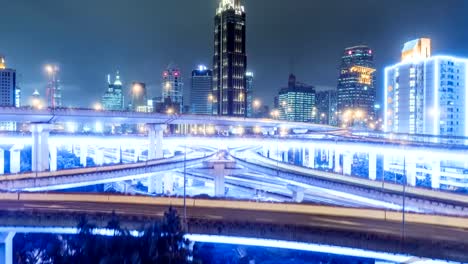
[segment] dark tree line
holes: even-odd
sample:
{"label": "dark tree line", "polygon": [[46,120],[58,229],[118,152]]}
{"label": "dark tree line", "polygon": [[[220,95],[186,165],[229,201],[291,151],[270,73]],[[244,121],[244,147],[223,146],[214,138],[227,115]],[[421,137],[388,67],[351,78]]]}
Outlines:
{"label": "dark tree line", "polygon": [[184,238],[180,217],[174,209],[170,208],[165,214],[163,220],[145,226],[138,236],[132,235],[129,230],[121,228],[118,218],[114,216],[108,224],[107,229],[112,231],[110,235],[100,235],[94,234],[95,226],[89,223],[85,217],[81,218],[78,225],[79,233],[74,235],[30,234],[18,234],[15,238],[15,262],[19,264],[40,264],[57,263],[112,264],[116,263],[131,264],[159,263],[164,264],[180,264],[191,263],[192,253],[190,246],[190,241]]}

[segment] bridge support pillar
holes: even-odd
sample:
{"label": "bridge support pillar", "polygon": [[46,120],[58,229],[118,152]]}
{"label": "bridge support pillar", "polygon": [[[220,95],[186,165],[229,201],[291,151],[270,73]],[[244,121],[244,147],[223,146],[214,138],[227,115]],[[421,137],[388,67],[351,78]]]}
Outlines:
{"label": "bridge support pillar", "polygon": [[292,191],[292,200],[297,203],[302,203],[304,200],[304,195],[305,189],[301,187],[292,185],[287,185],[288,189]]}
{"label": "bridge support pillar", "polygon": [[414,156],[415,155],[407,155],[409,156],[405,156],[405,162],[406,172],[405,170],[406,178],[406,183],[411,186],[416,186],[416,160]]}
{"label": "bridge support pillar", "polygon": [[83,167],[87,167],[87,163],[88,149],[88,145],[86,144],[81,144],[80,147],[80,163]]}
{"label": "bridge support pillar", "polygon": [[313,168],[311,169],[315,169],[315,149],[314,147],[310,147],[309,150],[309,154],[308,159],[309,157],[308,167]]}
{"label": "bridge support pillar", "polygon": [[33,142],[32,147],[32,171],[35,172],[46,171],[49,167],[49,149],[48,142],[49,132],[53,127],[49,124],[31,124],[31,130]]}
{"label": "bridge support pillar", "polygon": [[149,124],[147,125],[148,129],[148,137],[149,141],[148,152],[148,160],[156,159],[160,159],[163,158],[163,133],[167,126],[166,124]]}
{"label": "bridge support pillar", "polygon": [[339,151],[335,149],[334,154],[334,172],[337,173],[343,172],[342,171],[342,169],[340,164],[341,154]]}
{"label": "bridge support pillar", "polygon": [[10,232],[6,233],[0,233],[0,263],[11,264],[13,264],[13,239],[15,235],[15,232]]}
{"label": "bridge support pillar", "polygon": [[432,162],[432,168],[431,183],[431,187],[434,189],[440,189],[440,177],[441,171],[440,160],[437,159]]}
{"label": "bridge support pillar", "polygon": [[352,153],[345,153],[343,156],[343,174],[346,175],[351,175],[352,169],[352,163],[353,157]]}
{"label": "bridge support pillar", "polygon": [[4,160],[5,151],[2,149],[0,149],[0,174],[4,174],[5,172],[5,158]]}
{"label": "bridge support pillar", "polygon": [[214,193],[216,197],[224,197],[225,195],[225,164],[214,164]]}
{"label": "bridge support pillar", "polygon": [[22,148],[23,150],[23,146],[14,145],[10,150],[10,173],[15,174],[20,172],[21,164],[20,159],[21,153]]}
{"label": "bridge support pillar", "polygon": [[333,168],[333,151],[329,149],[327,152],[328,156],[327,154],[328,162],[328,169],[332,170]]}
{"label": "bridge support pillar", "polygon": [[163,180],[162,175],[153,175],[148,178],[148,192],[151,194],[160,194],[164,193],[163,186]]}
{"label": "bridge support pillar", "polygon": [[49,149],[50,155],[50,171],[57,171],[57,146],[51,145]]}
{"label": "bridge support pillar", "polygon": [[369,179],[372,180],[376,180],[377,172],[377,154],[373,152],[370,152],[368,156],[368,160],[369,164],[368,163],[369,175]]}
{"label": "bridge support pillar", "polygon": [[104,163],[104,149],[102,148],[97,147],[94,151],[95,151],[94,160],[95,165],[100,166],[102,166]]}
{"label": "bridge support pillar", "polygon": [[289,148],[287,148],[283,153],[283,162],[288,163],[289,163]]}

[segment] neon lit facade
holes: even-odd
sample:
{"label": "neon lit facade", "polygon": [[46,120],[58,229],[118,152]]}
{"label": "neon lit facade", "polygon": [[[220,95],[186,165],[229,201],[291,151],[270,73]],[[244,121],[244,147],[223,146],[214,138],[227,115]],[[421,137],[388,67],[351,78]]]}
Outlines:
{"label": "neon lit facade", "polygon": [[402,62],[385,69],[385,131],[397,133],[422,134],[450,136],[468,136],[467,124],[468,120],[467,102],[468,74],[468,59],[457,58],[450,56],[433,56],[428,58],[410,60],[406,59]]}

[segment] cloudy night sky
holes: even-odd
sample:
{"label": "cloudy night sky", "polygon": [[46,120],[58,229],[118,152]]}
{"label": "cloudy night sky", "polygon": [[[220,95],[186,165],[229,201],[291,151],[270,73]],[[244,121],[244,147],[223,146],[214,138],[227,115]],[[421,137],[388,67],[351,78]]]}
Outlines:
{"label": "cloudy night sky", "polygon": [[[199,64],[212,65],[214,14],[219,0],[0,0],[1,11],[0,20],[0,53],[6,56],[8,66],[18,71],[23,92],[23,104],[36,87],[44,96],[46,81],[43,65],[47,63],[57,63],[61,69],[65,105],[87,107],[100,99],[106,88],[106,75],[119,69],[126,88],[133,81],[147,82],[150,97],[160,95],[161,73],[169,63],[177,64],[183,72],[186,92],[190,89],[190,71]],[[247,44],[248,68],[255,73],[255,96],[270,105],[280,87],[286,85],[289,73],[294,72],[300,81],[317,86],[336,87],[341,52],[346,47],[365,43],[374,49],[377,69],[382,73],[384,66],[398,61],[403,43],[414,38],[423,37],[433,38],[433,54],[451,54],[468,57],[468,1],[463,0],[244,0],[247,16]],[[382,74],[378,74],[378,91],[382,88]]]}

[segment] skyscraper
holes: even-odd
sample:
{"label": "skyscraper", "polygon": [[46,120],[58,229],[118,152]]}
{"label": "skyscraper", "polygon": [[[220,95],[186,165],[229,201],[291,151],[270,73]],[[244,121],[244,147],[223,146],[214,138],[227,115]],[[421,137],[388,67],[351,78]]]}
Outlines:
{"label": "skyscraper", "polygon": [[124,97],[122,91],[122,87],[123,85],[118,71],[117,71],[114,82],[112,84],[111,80],[111,76],[109,74],[107,77],[107,81],[108,87],[105,93],[102,98],[102,106],[104,110],[111,111],[120,111],[124,110]]}
{"label": "skyscraper", "polygon": [[47,85],[46,90],[47,103],[50,108],[53,108],[62,107],[62,90],[59,77],[59,70],[58,66],[54,65],[46,65],[46,72],[48,77],[48,81]]}
{"label": "skyscraper", "polygon": [[316,103],[317,115],[316,119],[317,123],[331,125],[335,126],[338,124],[337,99],[337,94],[335,89],[316,91]]}
{"label": "skyscraper", "polygon": [[384,130],[388,132],[401,133],[453,136],[468,136],[468,107],[467,103],[468,79],[468,58],[459,58],[448,56],[431,56],[430,39],[418,39],[405,43],[402,52],[402,61],[385,69],[384,118]]}
{"label": "skyscraper", "polygon": [[206,69],[208,68],[200,64],[199,68],[192,71],[191,86],[190,94],[191,102],[190,109],[191,107],[191,113],[196,114],[201,114],[208,115],[212,114],[212,105],[213,95],[212,97],[213,75],[212,70]]}
{"label": "skyscraper", "polygon": [[314,122],[316,116],[315,103],[315,91],[314,87],[296,81],[296,77],[292,74],[289,77],[288,86],[280,90],[278,97],[279,111],[280,119],[283,120],[301,122]]}
{"label": "skyscraper", "polygon": [[247,99],[246,92],[246,70],[247,66],[246,45],[246,15],[244,9],[239,0],[221,0],[215,17],[213,77],[214,82],[213,89],[213,114],[229,116],[245,116]]}
{"label": "skyscraper", "polygon": [[254,112],[254,108],[253,91],[253,87],[254,77],[253,73],[248,71],[247,73],[246,71],[246,96],[247,100],[246,101],[246,116],[249,117],[253,117]]}
{"label": "skyscraper", "polygon": [[137,82],[133,82],[132,85],[130,93],[131,93],[131,100],[130,107],[129,107],[131,111],[140,112],[148,112],[148,107],[147,94],[146,85],[145,83]]}
{"label": "skyscraper", "polygon": [[368,46],[356,46],[354,47],[346,48],[342,57],[337,89],[337,103],[338,113],[340,116],[341,123],[348,123],[348,119],[353,119],[353,115],[363,119],[375,119],[375,111],[374,109],[376,97],[375,80],[375,70],[373,52]]}
{"label": "skyscraper", "polygon": [[16,92],[17,94],[16,79],[16,70],[7,68],[5,58],[0,55],[0,106],[6,107],[17,107]]}
{"label": "skyscraper", "polygon": [[[17,87],[16,70],[7,68],[6,62],[4,57],[0,55],[0,107],[19,107],[19,103],[17,99],[18,89]],[[16,130],[16,122],[0,122],[0,130],[5,130],[12,131]]]}
{"label": "skyscraper", "polygon": [[183,85],[181,73],[177,67],[170,66],[163,72],[162,89],[162,99],[159,101],[162,103],[163,107],[162,111],[170,110],[168,112],[179,113],[183,113]]}

